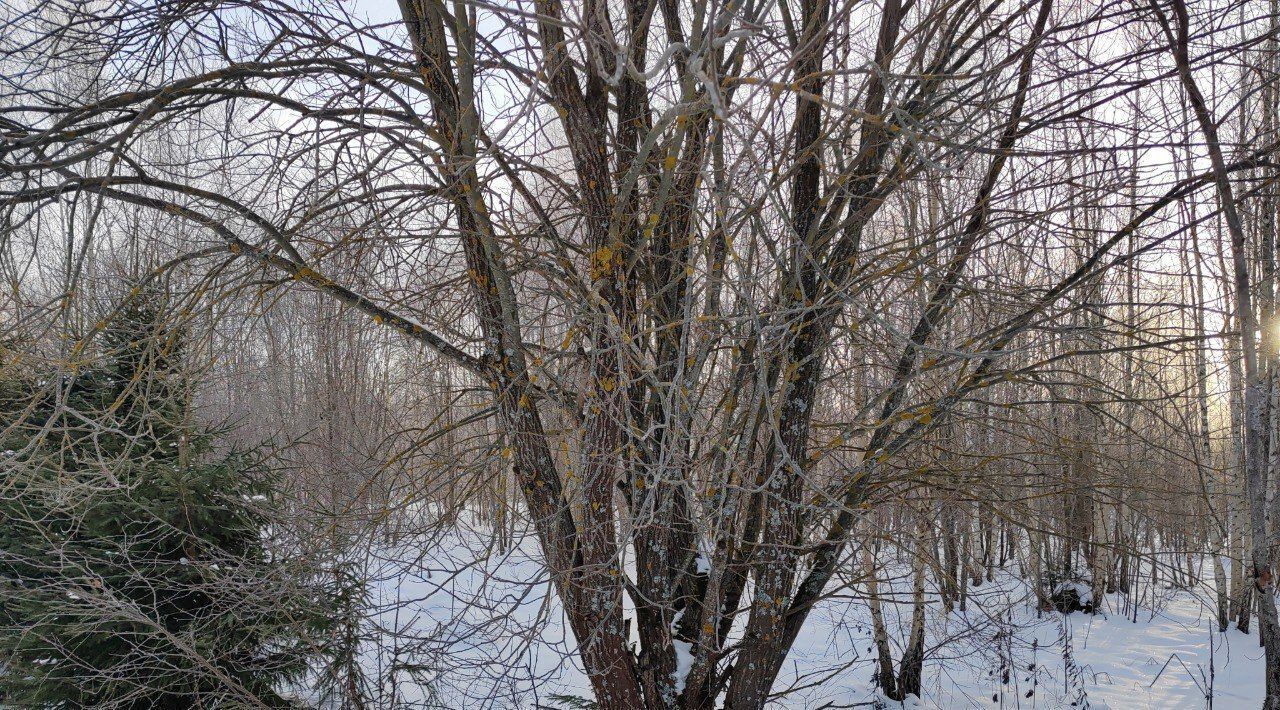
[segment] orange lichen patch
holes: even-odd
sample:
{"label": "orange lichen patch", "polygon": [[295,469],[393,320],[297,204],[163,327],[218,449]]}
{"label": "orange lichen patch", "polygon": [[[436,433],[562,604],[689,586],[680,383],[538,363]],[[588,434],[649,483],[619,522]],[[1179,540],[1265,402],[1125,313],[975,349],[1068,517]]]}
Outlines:
{"label": "orange lichen patch", "polygon": [[593,252],[591,256],[590,273],[592,280],[598,280],[604,277],[608,274],[612,267],[615,255],[614,249],[606,245],[600,247]]}

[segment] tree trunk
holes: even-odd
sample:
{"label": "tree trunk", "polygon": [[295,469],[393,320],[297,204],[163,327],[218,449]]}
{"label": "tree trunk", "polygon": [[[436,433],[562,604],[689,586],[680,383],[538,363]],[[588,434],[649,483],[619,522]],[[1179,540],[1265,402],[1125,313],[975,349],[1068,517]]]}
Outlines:
{"label": "tree trunk", "polygon": [[921,692],[924,652],[925,588],[925,571],[923,543],[924,539],[922,530],[918,542],[913,580],[912,615],[912,622],[907,644],[901,662],[898,679],[899,699],[904,699],[909,695],[920,697]]}
{"label": "tree trunk", "polygon": [[[1266,423],[1266,375],[1260,366],[1254,334],[1259,331],[1253,308],[1246,240],[1219,140],[1216,125],[1195,80],[1189,57],[1189,19],[1184,0],[1171,0],[1177,22],[1172,29],[1158,3],[1152,0],[1152,6],[1172,46],[1180,80],[1195,113],[1211,159],[1221,208],[1229,231],[1236,293],[1236,303],[1241,325],[1245,384],[1245,455],[1246,483],[1250,504],[1250,525],[1253,538],[1251,556],[1253,581],[1257,598],[1260,634],[1266,649],[1266,696],[1263,707],[1268,710],[1280,709],[1280,636],[1278,632],[1271,559],[1271,547],[1266,518],[1267,474],[1266,439],[1270,433]],[[1271,358],[1272,352],[1266,352],[1264,357]]]}
{"label": "tree trunk", "polygon": [[879,596],[878,569],[875,558],[876,554],[874,545],[869,547],[865,554],[868,591],[868,600],[873,629],[873,637],[877,653],[877,678],[884,694],[891,699],[900,701],[904,698],[898,693],[891,649],[887,630],[884,621],[881,601]]}

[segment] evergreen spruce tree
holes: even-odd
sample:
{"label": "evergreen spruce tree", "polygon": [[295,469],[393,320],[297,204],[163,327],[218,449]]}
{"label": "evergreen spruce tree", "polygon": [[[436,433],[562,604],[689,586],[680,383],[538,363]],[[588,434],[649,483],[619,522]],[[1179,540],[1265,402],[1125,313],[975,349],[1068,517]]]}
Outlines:
{"label": "evergreen spruce tree", "polygon": [[192,425],[182,368],[181,331],[166,324],[163,300],[157,293],[134,291],[104,331],[101,364],[92,370],[43,379],[7,377],[0,391],[4,457],[0,509],[0,704],[12,707],[73,708],[221,708],[286,705],[276,689],[306,671],[312,641],[325,631],[325,596],[287,564],[272,557],[264,541],[274,482],[267,462],[254,452],[218,453],[218,431]]}

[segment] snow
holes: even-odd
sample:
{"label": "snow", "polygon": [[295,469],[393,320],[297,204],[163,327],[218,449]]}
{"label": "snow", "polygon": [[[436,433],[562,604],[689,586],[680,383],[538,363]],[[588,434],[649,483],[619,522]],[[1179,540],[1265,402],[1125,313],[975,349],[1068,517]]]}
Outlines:
{"label": "snow", "polygon": [[711,562],[705,550],[699,550],[696,560],[696,573],[701,574],[708,574],[711,570]]}
{"label": "snow", "polygon": [[[774,687],[788,693],[770,707],[801,709],[861,704],[898,708],[1096,708],[1204,708],[1210,687],[1218,707],[1258,707],[1262,697],[1262,653],[1255,634],[1213,631],[1212,589],[1144,588],[1143,603],[1135,615],[1123,594],[1104,595],[1098,615],[1037,612],[1027,586],[1009,571],[971,590],[966,612],[944,613],[936,594],[929,595],[923,696],[900,703],[881,696],[873,682],[875,656],[869,613],[859,585],[845,589],[814,609]],[[428,540],[415,539],[377,546],[364,552],[372,606],[361,663],[379,691],[376,707],[514,708],[569,707],[556,697],[590,698],[590,686],[574,652],[575,643],[539,562],[536,543],[531,535],[519,536],[512,550],[499,551],[481,525]],[[909,573],[889,567],[892,579],[881,581],[885,617],[897,661],[911,616]],[[691,644],[676,641],[675,686],[681,691],[693,660]]]}
{"label": "snow", "polygon": [[1075,660],[1091,679],[1089,693],[1091,707],[1203,708],[1206,704],[1206,692],[1212,682],[1215,702],[1223,707],[1260,706],[1263,693],[1262,651],[1255,635],[1246,635],[1231,628],[1225,635],[1211,631],[1213,613],[1189,594],[1176,594],[1152,617],[1140,612],[1138,623],[1113,615],[1103,618],[1075,614],[1070,616],[1072,638],[1076,645]]}
{"label": "snow", "polygon": [[373,582],[369,591],[370,615],[361,662],[366,673],[377,682],[376,707],[451,707],[486,708],[533,707],[555,694],[589,697],[589,685],[574,652],[575,645],[536,552],[537,546],[532,534],[524,537],[511,550],[499,551],[482,530],[466,530],[435,540],[409,540],[365,550],[364,571]]}
{"label": "snow", "polygon": [[1052,595],[1056,596],[1061,594],[1067,590],[1073,590],[1079,602],[1082,606],[1092,604],[1093,600],[1093,593],[1092,588],[1088,585],[1078,581],[1071,581],[1069,582],[1062,582],[1055,586],[1052,591]]}
{"label": "snow", "polygon": [[676,694],[683,693],[686,684],[686,680],[694,662],[691,643],[673,639],[677,668],[672,674]]}
{"label": "snow", "polygon": [[[968,612],[943,615],[937,604],[930,604],[923,700],[905,707],[938,708],[1054,708],[1087,707],[1097,710],[1205,708],[1207,688],[1212,687],[1216,707],[1260,707],[1263,693],[1262,651],[1255,634],[1243,634],[1233,627],[1225,633],[1215,632],[1209,590],[1163,590],[1155,611],[1139,609],[1137,621],[1115,611],[1124,608],[1124,595],[1108,594],[1099,614],[1043,612],[1038,616],[1022,582],[1008,577],[974,590]],[[852,704],[885,701],[870,686],[871,669],[860,666],[875,659],[868,621],[856,604],[827,604],[798,641],[778,686],[810,684],[781,705],[805,709],[829,702]],[[889,626],[899,623],[898,639],[909,623],[910,605],[886,605]],[[823,671],[841,663],[849,663],[849,670],[823,675]],[[894,646],[895,657],[900,657],[901,647]],[[891,700],[886,707],[904,706]]]}

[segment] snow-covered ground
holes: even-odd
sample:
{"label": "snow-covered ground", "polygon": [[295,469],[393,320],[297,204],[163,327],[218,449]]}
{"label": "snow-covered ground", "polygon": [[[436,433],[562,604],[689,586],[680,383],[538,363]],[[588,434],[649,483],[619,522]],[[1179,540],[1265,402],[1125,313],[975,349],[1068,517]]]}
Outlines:
{"label": "snow-covered ground", "polygon": [[[1022,584],[1009,577],[976,589],[967,613],[942,614],[939,604],[930,606],[923,700],[916,708],[1153,708],[1206,708],[1210,688],[1217,708],[1260,708],[1262,695],[1262,653],[1256,634],[1212,632],[1213,622],[1205,591],[1163,589],[1155,610],[1140,608],[1137,619],[1116,612],[1126,604],[1120,595],[1109,595],[1102,611],[1097,615],[1045,613],[1037,615]],[[793,678],[831,666],[836,660],[865,661],[873,658],[865,604],[853,602],[828,604],[798,643],[790,658]],[[816,708],[833,702],[837,705],[871,701],[870,670],[865,664],[832,674],[823,682],[779,704],[785,707]],[[899,622],[905,628],[909,607],[902,607]]]}
{"label": "snow-covered ground", "polygon": [[[1209,590],[1157,589],[1153,611],[1150,591],[1134,622],[1132,609],[1120,595],[1109,595],[1099,615],[1036,613],[1023,583],[1007,572],[991,583],[972,589],[967,611],[945,614],[934,596],[929,604],[923,698],[905,706],[929,708],[1205,708],[1210,688],[1217,708],[1259,708],[1262,685],[1261,651],[1255,635],[1213,632]],[[538,564],[535,541],[527,537],[507,552],[499,552],[486,532],[474,530],[370,551],[365,560],[374,581],[369,594],[374,613],[362,663],[372,679],[380,679],[378,707],[503,708],[573,707],[572,698],[589,698],[588,683],[573,652],[574,645]],[[837,596],[816,609],[788,659],[775,690],[791,689],[776,705],[787,708],[835,708],[883,702],[873,687],[874,656],[868,607],[853,590]],[[905,575],[880,590],[897,598],[885,600],[885,615],[893,636],[903,639],[911,615]]]}

